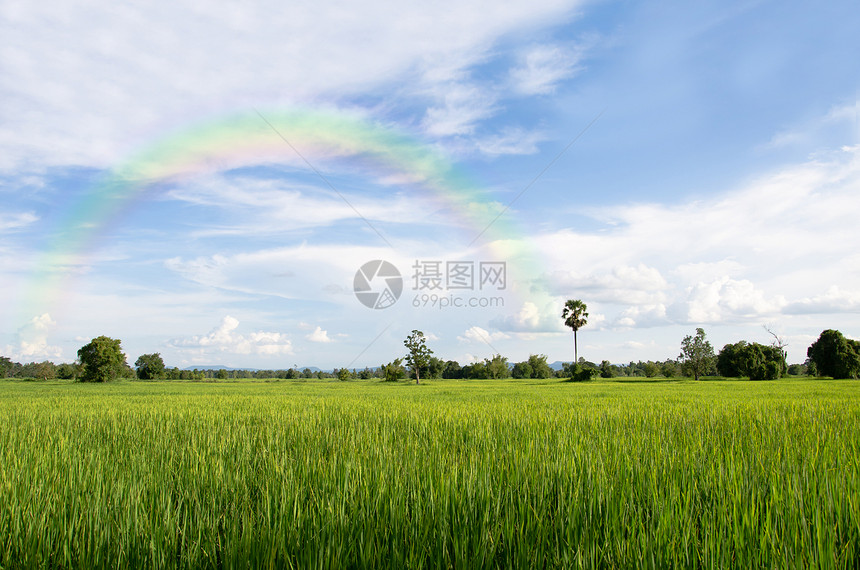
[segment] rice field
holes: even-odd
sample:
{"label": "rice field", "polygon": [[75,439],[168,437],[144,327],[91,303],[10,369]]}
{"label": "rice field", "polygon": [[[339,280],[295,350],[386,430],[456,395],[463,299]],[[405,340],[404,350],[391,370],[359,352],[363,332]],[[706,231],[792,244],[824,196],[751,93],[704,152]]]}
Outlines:
{"label": "rice field", "polygon": [[503,381],[433,381],[422,385],[355,382],[120,383],[103,385],[0,381],[0,568],[43,567],[457,568],[688,567],[723,568],[855,568],[860,566],[860,382],[789,379],[775,382],[711,381],[569,383],[507,380]]}

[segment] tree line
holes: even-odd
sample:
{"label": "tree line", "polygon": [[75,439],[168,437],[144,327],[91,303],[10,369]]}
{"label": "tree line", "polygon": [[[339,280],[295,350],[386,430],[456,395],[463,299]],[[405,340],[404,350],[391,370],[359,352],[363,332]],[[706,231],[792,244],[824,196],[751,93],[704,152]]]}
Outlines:
{"label": "tree line", "polygon": [[[636,377],[692,377],[697,380],[704,376],[745,377],[754,380],[772,380],[788,375],[828,376],[835,378],[858,378],[860,374],[860,341],[849,339],[836,330],[826,329],[808,349],[806,363],[787,365],[785,343],[769,330],[776,340],[770,346],[743,340],[725,345],[716,355],[703,329],[697,327],[695,335],[688,335],[681,341],[681,352],[677,358],[658,362],[652,361],[616,365],[604,359],[599,365],[579,357],[575,339],[575,362],[565,363],[558,371],[551,368],[544,354],[532,354],[524,361],[512,363],[500,354],[464,365],[454,360],[443,360],[433,355],[423,331],[415,330],[404,340],[406,354],[376,368],[353,369],[341,368],[330,372],[291,368],[284,370],[182,370],[166,367],[159,353],[141,355],[131,368],[118,340],[100,335],[81,348],[76,362],[56,365],[48,361],[25,364],[16,363],[5,357],[0,357],[0,378],[8,377],[76,380],[84,382],[104,382],[122,378],[146,380],[225,380],[233,378],[287,379],[336,378],[341,380],[378,378],[387,381],[433,379],[546,379],[555,377],[584,382],[593,378]],[[565,324],[576,334],[587,322],[587,307],[581,300],[567,302],[562,314]]]}

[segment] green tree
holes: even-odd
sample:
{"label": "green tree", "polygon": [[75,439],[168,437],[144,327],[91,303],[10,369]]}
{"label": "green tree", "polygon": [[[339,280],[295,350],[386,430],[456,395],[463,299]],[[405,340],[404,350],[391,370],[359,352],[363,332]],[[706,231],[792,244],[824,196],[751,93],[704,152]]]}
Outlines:
{"label": "green tree", "polygon": [[403,358],[398,358],[393,361],[380,367],[380,372],[383,380],[387,382],[394,382],[404,377],[405,373],[404,367],[402,366]]}
{"label": "green tree", "polygon": [[532,369],[526,360],[522,362],[518,362],[513,365],[511,372],[511,376],[516,379],[532,378]]}
{"label": "green tree", "polygon": [[603,378],[613,378],[615,375],[612,364],[607,360],[602,360],[600,367],[600,376]]}
{"label": "green tree", "polygon": [[463,378],[462,368],[458,362],[450,360],[445,363],[445,367],[441,376],[446,379],[459,379]]}
{"label": "green tree", "polygon": [[135,362],[135,366],[138,378],[144,380],[150,380],[158,378],[163,378],[165,373],[165,365],[163,360],[159,353],[141,355]]}
{"label": "green tree", "polygon": [[785,370],[785,354],[780,346],[768,346],[757,343],[745,344],[740,353],[740,368],[741,374],[748,377],[752,380],[771,380],[780,378]]}
{"label": "green tree", "polygon": [[488,377],[494,379],[507,378],[510,373],[507,358],[500,355],[500,354],[496,354],[490,359],[485,359],[485,365]]}
{"label": "green tree", "polygon": [[554,376],[554,372],[547,361],[548,359],[547,355],[537,354],[531,354],[529,357],[527,362],[531,369],[531,378],[540,379],[550,378]]}
{"label": "green tree", "polygon": [[102,382],[111,381],[124,374],[127,367],[126,355],[122,351],[120,339],[113,339],[106,336],[100,336],[95,338],[89,343],[78,350],[78,358],[83,368],[80,378],[81,382]]}
{"label": "green tree", "polygon": [[682,351],[679,357],[682,363],[682,366],[687,373],[692,374],[697,382],[701,375],[708,373],[711,369],[715,360],[713,348],[709,341],[707,341],[705,333],[702,328],[697,328],[695,337],[688,335],[682,340],[681,346]]}
{"label": "green tree", "polygon": [[742,340],[734,344],[726,344],[720,352],[717,358],[716,363],[717,370],[720,375],[726,377],[739,377],[744,375],[742,371],[743,363],[743,355],[747,342]]}
{"label": "green tree", "polygon": [[71,363],[62,363],[57,368],[57,377],[61,379],[70,380],[76,379],[80,372],[78,365]]}
{"label": "green tree", "polygon": [[404,340],[404,344],[407,348],[408,352],[405,358],[408,365],[415,376],[416,384],[420,383],[420,371],[428,366],[430,358],[433,352],[426,345],[426,339],[424,333],[418,330],[413,330],[411,334]]}
{"label": "green tree", "polygon": [[11,374],[14,367],[13,363],[10,358],[6,357],[0,357],[0,378],[6,378]]}
{"label": "green tree", "polygon": [[572,329],[574,334],[575,354],[574,362],[578,363],[577,331],[587,324],[588,313],[586,304],[580,300],[567,300],[561,316],[566,326]]}
{"label": "green tree", "polygon": [[661,374],[666,378],[673,378],[677,374],[678,370],[677,364],[674,360],[668,359],[661,364]]}
{"label": "green tree", "polygon": [[649,360],[642,365],[643,372],[647,378],[653,378],[657,376],[660,372],[660,366],[656,363]]}
{"label": "green tree", "polygon": [[839,379],[844,378],[857,378],[860,373],[860,342],[846,338],[837,330],[828,329],[822,332],[818,339],[808,348],[807,353],[817,375],[828,376]]}

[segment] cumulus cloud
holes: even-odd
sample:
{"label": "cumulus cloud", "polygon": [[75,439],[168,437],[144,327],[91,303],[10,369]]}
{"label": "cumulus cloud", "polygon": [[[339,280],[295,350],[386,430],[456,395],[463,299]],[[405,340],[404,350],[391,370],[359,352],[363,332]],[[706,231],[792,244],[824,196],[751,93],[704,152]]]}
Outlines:
{"label": "cumulus cloud", "polygon": [[799,299],[790,303],[783,309],[786,314],[819,314],[842,313],[853,313],[860,312],[860,291],[844,291],[837,286],[831,286],[822,294]]}
{"label": "cumulus cloud", "polygon": [[47,312],[35,317],[17,331],[17,344],[6,346],[4,352],[10,355],[13,360],[25,362],[62,358],[62,350],[59,346],[50,345],[48,339],[50,332],[57,328],[57,324]]}
{"label": "cumulus cloud", "polygon": [[329,338],[326,330],[322,330],[320,326],[317,326],[311,333],[305,336],[306,339],[312,342],[321,343],[328,343],[333,341]]}
{"label": "cumulus cloud", "polygon": [[668,313],[676,323],[708,323],[733,322],[753,319],[758,320],[763,317],[776,315],[785,304],[785,299],[781,297],[769,297],[748,280],[737,280],[725,277],[708,283],[698,283],[687,289],[686,298],[681,299],[668,308]]}
{"label": "cumulus cloud", "polygon": [[[855,244],[860,242],[860,204],[855,195],[860,179],[860,147],[846,147],[801,164],[786,166],[712,199],[670,205],[634,204],[591,210],[594,220],[605,224],[596,231],[559,230],[534,237],[552,267],[567,268],[548,275],[542,280],[551,294],[579,297],[610,309],[609,322],[616,327],[652,327],[660,324],[721,323],[747,322],[782,315],[858,309],[852,286],[860,266]],[[819,287],[822,282],[836,288],[822,294]]]}
{"label": "cumulus cloud", "polygon": [[462,342],[479,342],[484,344],[488,344],[497,341],[510,338],[509,335],[501,331],[491,332],[479,326],[472,326],[464,332],[462,336],[458,336],[457,339]]}
{"label": "cumulus cloud", "polygon": [[168,343],[172,348],[194,350],[205,353],[221,353],[246,355],[251,354],[270,356],[293,354],[293,349],[291,340],[284,333],[259,331],[244,335],[237,332],[240,322],[235,318],[229,315],[224,317],[219,325],[214,328],[206,335],[199,335],[183,338],[172,339]]}

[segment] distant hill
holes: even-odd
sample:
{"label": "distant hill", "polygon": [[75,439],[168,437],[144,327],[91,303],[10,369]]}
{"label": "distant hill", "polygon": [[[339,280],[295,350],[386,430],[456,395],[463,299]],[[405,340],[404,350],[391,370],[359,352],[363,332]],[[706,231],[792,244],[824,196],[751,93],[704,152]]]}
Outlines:
{"label": "distant hill", "polygon": [[550,368],[557,371],[562,369],[564,364],[567,362],[561,361],[556,361],[549,364]]}

